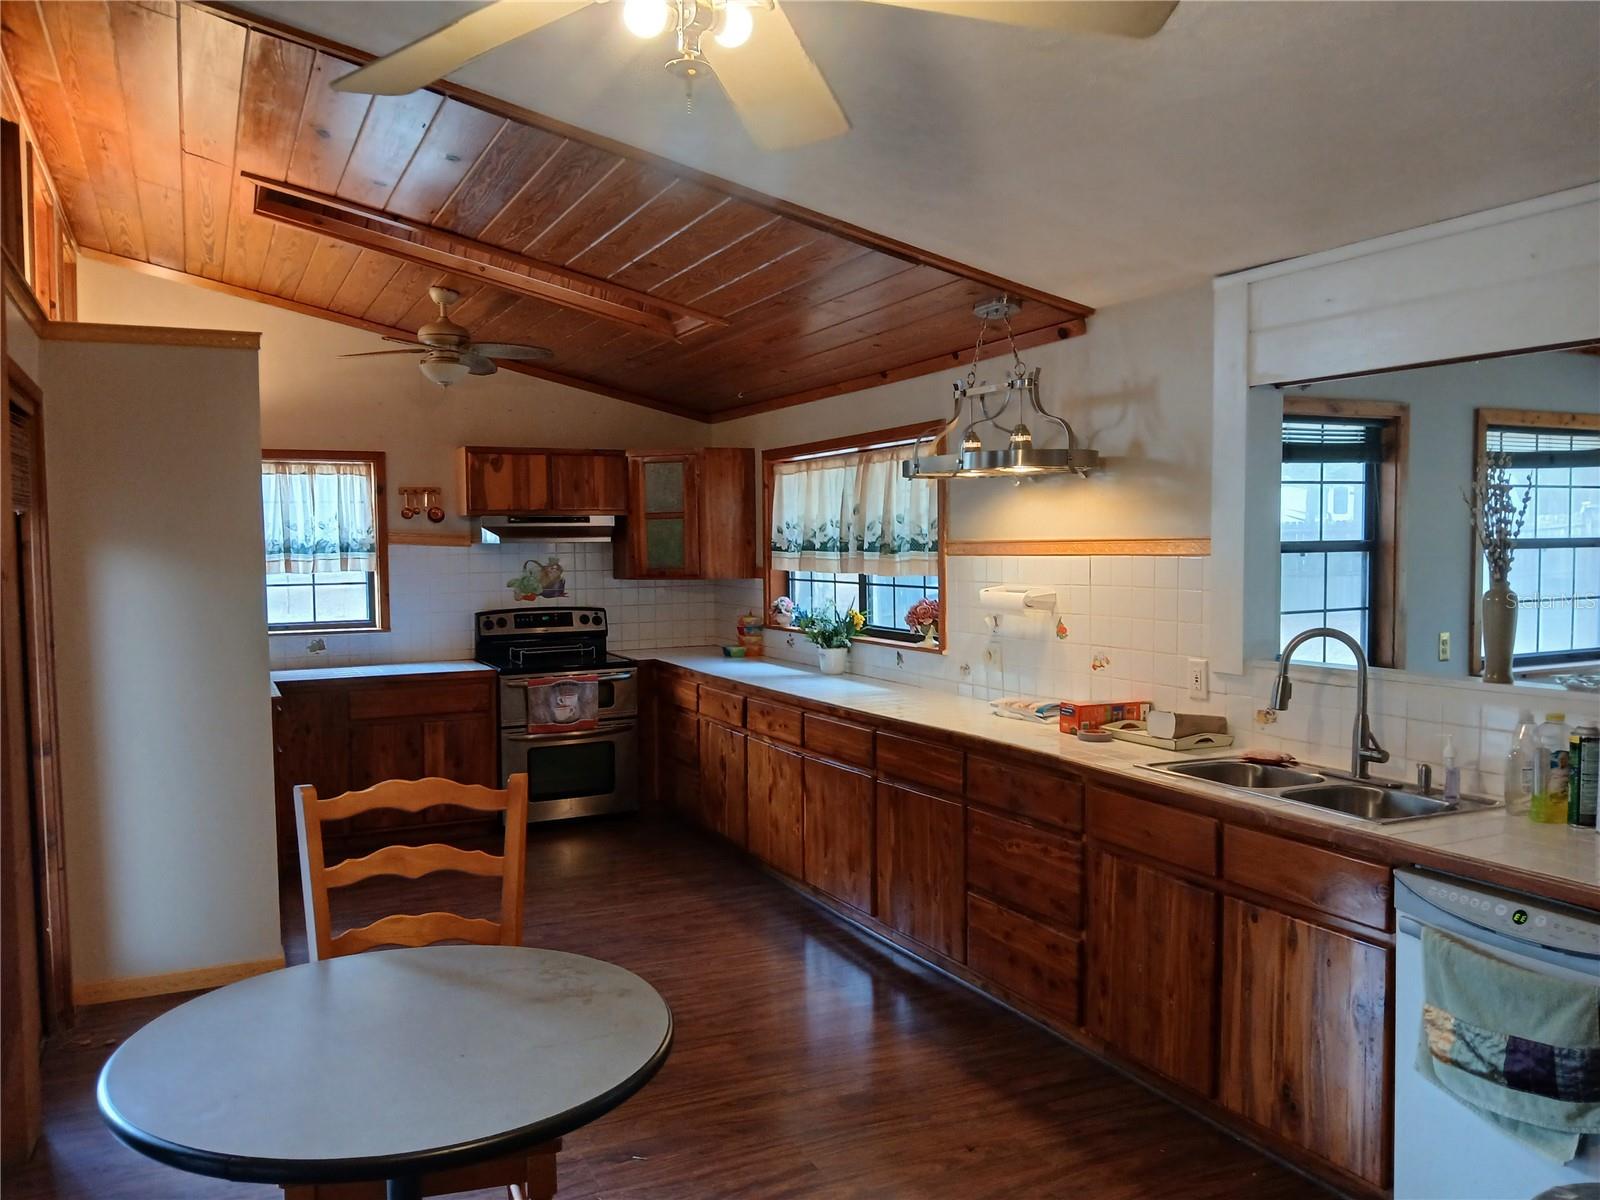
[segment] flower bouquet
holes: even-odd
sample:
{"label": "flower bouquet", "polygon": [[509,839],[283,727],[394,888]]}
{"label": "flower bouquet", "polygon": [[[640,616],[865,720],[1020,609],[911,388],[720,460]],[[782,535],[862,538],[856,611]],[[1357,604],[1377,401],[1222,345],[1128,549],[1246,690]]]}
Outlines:
{"label": "flower bouquet", "polygon": [[850,642],[859,634],[865,623],[865,616],[854,607],[841,614],[835,607],[824,612],[798,613],[794,619],[794,627],[818,648],[819,666],[823,674],[843,674]]}
{"label": "flower bouquet", "polygon": [[905,614],[905,619],[908,629],[922,638],[924,644],[931,646],[936,643],[940,613],[940,602],[936,599],[924,597],[911,606]]}
{"label": "flower bouquet", "polygon": [[796,611],[795,602],[789,596],[778,596],[769,607],[768,614],[771,624],[781,628],[788,628],[792,626]]}

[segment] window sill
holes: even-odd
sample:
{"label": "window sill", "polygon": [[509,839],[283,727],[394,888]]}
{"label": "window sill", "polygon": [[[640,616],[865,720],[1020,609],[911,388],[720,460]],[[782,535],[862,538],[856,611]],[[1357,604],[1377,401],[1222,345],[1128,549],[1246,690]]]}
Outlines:
{"label": "window sill", "polygon": [[[902,641],[897,639],[867,636],[863,635],[853,639],[853,644],[860,644],[894,648],[898,650],[942,655],[946,652],[943,644],[927,645],[919,641]],[[766,624],[763,629],[775,632],[790,634],[804,641],[803,634],[795,627]]]}
{"label": "window sill", "polygon": [[269,637],[293,637],[386,633],[390,630],[384,625],[331,626],[333,625],[289,628],[268,628]]}

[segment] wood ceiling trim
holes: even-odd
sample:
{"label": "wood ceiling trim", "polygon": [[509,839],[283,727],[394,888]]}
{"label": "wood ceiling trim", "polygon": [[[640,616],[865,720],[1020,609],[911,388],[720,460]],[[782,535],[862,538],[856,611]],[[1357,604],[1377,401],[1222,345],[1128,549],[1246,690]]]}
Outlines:
{"label": "wood ceiling trim", "polygon": [[[1093,308],[889,237],[663,157],[443,79],[430,85],[430,90],[514,121],[630,159],[662,168],[678,178],[689,180],[767,211],[889,254],[975,280],[1016,297],[1032,300],[1083,318],[1093,314]],[[200,1],[194,6],[212,11],[252,28],[260,29],[363,66],[377,56],[229,4]]]}
{"label": "wood ceiling trim", "polygon": [[[85,258],[131,270],[157,278],[199,287],[222,294],[267,305],[309,317],[331,321],[368,332],[413,341],[415,336],[410,330],[300,302],[288,297],[243,288],[218,279],[201,278],[139,259],[132,259],[84,246],[80,251]],[[633,392],[598,381],[565,374],[529,363],[497,361],[500,369],[595,393],[672,415],[704,423],[708,419],[704,412]]]}
{"label": "wood ceiling trim", "polygon": [[726,322],[709,312],[597,279],[438,228],[414,223],[342,198],[252,175],[246,177],[256,188],[253,213],[271,220],[310,231],[347,243],[355,249],[372,249],[399,259],[476,278],[502,288],[655,332],[671,340],[702,328],[726,326]]}

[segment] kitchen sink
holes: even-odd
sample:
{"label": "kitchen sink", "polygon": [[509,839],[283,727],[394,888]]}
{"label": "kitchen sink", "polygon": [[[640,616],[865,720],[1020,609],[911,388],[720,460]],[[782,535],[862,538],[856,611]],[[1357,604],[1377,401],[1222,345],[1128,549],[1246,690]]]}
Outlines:
{"label": "kitchen sink", "polygon": [[1219,759],[1184,763],[1164,764],[1163,769],[1171,773],[1249,789],[1281,789],[1299,785],[1322,784],[1325,778],[1318,774],[1244,760]]}
{"label": "kitchen sink", "polygon": [[1452,802],[1380,780],[1355,780],[1344,772],[1320,767],[1296,769],[1235,758],[1217,758],[1149,764],[1151,770],[1220,784],[1251,794],[1305,805],[1375,823],[1389,823],[1496,807],[1492,803],[1468,798]]}

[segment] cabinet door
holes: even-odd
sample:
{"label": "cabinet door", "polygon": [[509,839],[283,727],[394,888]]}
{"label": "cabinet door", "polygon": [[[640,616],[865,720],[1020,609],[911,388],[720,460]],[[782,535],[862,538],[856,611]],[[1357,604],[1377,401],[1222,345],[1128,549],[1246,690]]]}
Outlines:
{"label": "cabinet door", "polygon": [[688,578],[699,574],[698,472],[695,454],[630,456],[629,536],[632,554],[631,575],[641,578]]}
{"label": "cabinet door", "polygon": [[549,461],[546,455],[514,451],[477,450],[469,448],[463,452],[465,461],[464,482],[466,515],[470,516],[543,511],[549,509]]}
{"label": "cabinet door", "polygon": [[621,513],[627,509],[627,469],[625,457],[619,454],[554,454],[549,459],[550,507],[557,512],[588,513]]}
{"label": "cabinet door", "polygon": [[700,784],[707,824],[714,831],[741,846],[746,842],[745,782],[746,768],[746,735],[742,732],[703,718],[700,724]]}
{"label": "cabinet door", "polygon": [[1089,855],[1086,1024],[1089,1031],[1125,1056],[1201,1094],[1210,1096],[1214,1088],[1218,972],[1216,939],[1217,895],[1151,867],[1093,848]]}
{"label": "cabinet door", "polygon": [[965,905],[964,805],[909,787],[881,782],[877,784],[876,869],[877,916],[889,926],[941,954],[962,962],[965,957]]}
{"label": "cabinet door", "polygon": [[968,815],[967,870],[969,889],[984,893],[1007,906],[1070,930],[1081,928],[1083,855],[1081,841],[1072,835],[1029,824],[973,807]]}
{"label": "cabinet door", "polygon": [[1388,982],[1389,950],[1231,897],[1223,901],[1222,1036],[1220,1099],[1232,1111],[1379,1187],[1386,1183],[1385,1100],[1389,1086]]}
{"label": "cabinet door", "polygon": [[[385,780],[422,778],[426,777],[422,718],[400,717],[388,719],[351,721],[349,728],[349,789],[365,789]],[[358,815],[336,826],[330,824],[324,836],[397,828],[417,824],[424,819],[422,815],[382,809]]]}
{"label": "cabinet door", "polygon": [[808,757],[804,761],[804,881],[840,901],[870,913],[873,903],[874,780],[869,773]]}
{"label": "cabinet door", "polygon": [[465,716],[445,716],[424,719],[422,728],[423,748],[423,769],[426,776],[496,788],[500,786],[497,730],[486,713]]}
{"label": "cabinet door", "polygon": [[749,851],[763,862],[794,878],[803,876],[803,759],[801,754],[752,737],[747,743],[747,843]]}
{"label": "cabinet door", "polygon": [[278,841],[280,870],[291,875],[298,870],[298,841],[293,789],[300,784],[316,787],[319,796],[330,797],[350,790],[349,756],[350,748],[345,692],[326,688],[286,688],[274,703],[273,718]]}

